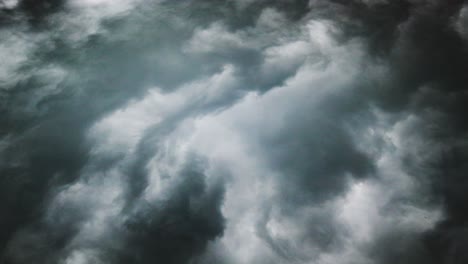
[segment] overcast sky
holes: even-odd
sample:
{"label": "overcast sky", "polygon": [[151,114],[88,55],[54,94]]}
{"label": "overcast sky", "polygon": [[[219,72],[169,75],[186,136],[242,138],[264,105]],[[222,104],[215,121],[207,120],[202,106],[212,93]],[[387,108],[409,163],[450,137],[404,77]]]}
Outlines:
{"label": "overcast sky", "polygon": [[468,3],[459,0],[89,0],[0,0],[0,264],[395,264],[468,264],[468,37]]}

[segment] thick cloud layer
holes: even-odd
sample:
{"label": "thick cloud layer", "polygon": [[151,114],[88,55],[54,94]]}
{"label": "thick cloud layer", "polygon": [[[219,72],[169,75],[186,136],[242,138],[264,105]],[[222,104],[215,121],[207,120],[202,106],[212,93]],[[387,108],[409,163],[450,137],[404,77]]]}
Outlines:
{"label": "thick cloud layer", "polygon": [[256,264],[287,263],[348,264],[430,263],[459,264],[468,262],[468,180],[468,121],[464,110],[468,100],[468,4],[460,0],[349,0],[230,0],[154,1],[138,0],[0,0],[0,186],[0,264],[40,263],[76,264],[93,263]]}

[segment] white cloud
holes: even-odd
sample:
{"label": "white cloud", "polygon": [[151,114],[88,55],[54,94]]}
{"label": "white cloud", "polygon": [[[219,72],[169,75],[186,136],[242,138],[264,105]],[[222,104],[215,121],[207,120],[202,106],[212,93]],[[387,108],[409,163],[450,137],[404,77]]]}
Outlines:
{"label": "white cloud", "polygon": [[0,8],[13,9],[19,4],[19,0],[4,0],[0,1]]}
{"label": "white cloud", "polygon": [[2,59],[2,63],[0,66],[0,86],[3,89],[15,83],[23,77],[19,71],[19,68],[25,63],[26,63],[33,47],[35,46],[33,41],[29,35],[23,35],[21,31],[15,32],[11,30],[7,29],[0,30],[0,35],[4,38],[0,45],[0,56]]}
{"label": "white cloud", "polygon": [[[193,149],[208,157],[213,167],[219,164],[228,170],[231,180],[228,185],[223,212],[228,222],[224,235],[217,243],[230,250],[233,263],[255,263],[269,259],[275,263],[281,263],[281,259],[259,235],[258,225],[264,211],[277,196],[281,196],[281,186],[276,181],[280,176],[265,163],[264,154],[258,144],[258,137],[268,137],[272,133],[276,133],[288,124],[287,114],[299,111],[307,111],[312,114],[320,114],[320,109],[314,107],[325,98],[341,92],[354,77],[356,72],[347,64],[343,65],[340,55],[345,52],[348,54],[346,59],[355,55],[350,64],[359,60],[360,53],[353,50],[353,47],[324,47],[333,44],[319,29],[320,47],[327,50],[327,56],[333,56],[332,63],[324,67],[314,62],[300,59],[297,63],[299,68],[294,76],[287,81],[284,86],[278,87],[262,95],[251,93],[236,105],[216,115],[204,117],[196,121],[194,136],[192,140]],[[322,210],[313,206],[300,209],[296,218],[272,214],[267,223],[267,228],[275,240],[285,240],[295,253],[311,258],[315,254],[313,244],[300,244],[304,226],[310,217],[315,217]],[[293,47],[297,46],[311,49],[316,46],[311,42],[299,41],[277,48],[277,55],[289,56],[289,51],[296,56]],[[307,110],[301,109],[305,105]]]}
{"label": "white cloud", "polygon": [[468,40],[468,5],[466,5],[461,8],[454,20],[455,21],[454,24],[455,28],[462,37],[466,39],[464,40]]}
{"label": "white cloud", "polygon": [[[141,139],[147,129],[155,126],[159,123],[172,118],[186,111],[193,111],[194,114],[213,104],[216,104],[236,95],[237,79],[234,67],[227,65],[218,73],[206,78],[188,83],[171,92],[165,92],[158,88],[154,88],[149,90],[143,99],[131,101],[127,106],[112,113],[95,124],[90,130],[90,138],[96,142],[96,146],[95,151],[100,152],[102,151],[110,153],[115,150],[118,153],[123,152],[132,153],[134,149]],[[189,116],[192,113],[184,113]]]}
{"label": "white cloud", "polygon": [[211,25],[207,28],[201,29],[197,29],[186,47],[186,52],[197,53],[223,53],[227,51],[250,48],[251,44],[248,43],[248,41],[242,32],[233,33],[228,31],[226,27],[222,24],[218,22]]}

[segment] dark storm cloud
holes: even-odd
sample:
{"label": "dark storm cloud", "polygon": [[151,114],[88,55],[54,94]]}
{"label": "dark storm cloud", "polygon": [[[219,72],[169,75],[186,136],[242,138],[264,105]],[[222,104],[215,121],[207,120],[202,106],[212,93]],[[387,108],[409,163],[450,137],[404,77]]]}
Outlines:
{"label": "dark storm cloud", "polygon": [[0,187],[0,246],[2,263],[276,263],[466,263],[466,194],[467,122],[465,113],[468,57],[466,5],[463,1],[312,0],[253,1],[144,1],[132,0],[6,1],[0,1],[1,26],[0,54],[4,62],[0,68]]}
{"label": "dark storm cloud", "polygon": [[[168,263],[184,263],[191,259],[195,254],[200,254],[206,246],[206,241],[211,240],[222,234],[224,220],[219,209],[223,194],[222,185],[218,184],[212,187],[207,186],[202,172],[197,171],[197,165],[187,164],[188,168],[181,172],[181,177],[187,178],[171,191],[172,195],[168,197],[164,204],[158,205],[150,205],[141,212],[134,216],[126,223],[128,235],[126,250],[130,252],[131,258],[140,263],[152,263],[156,260]],[[175,249],[178,254],[173,254]]]}
{"label": "dark storm cloud", "polygon": [[[392,37],[385,43],[392,43],[389,47],[379,48],[381,56],[377,58],[387,60],[389,72],[384,78],[385,82],[375,87],[368,88],[376,92],[371,98],[384,108],[402,114],[410,113],[419,117],[421,126],[412,126],[407,133],[420,135],[427,144],[418,151],[410,151],[402,156],[407,171],[423,182],[430,181],[434,190],[432,198],[441,200],[446,213],[445,218],[434,230],[425,234],[410,236],[404,250],[395,252],[387,249],[400,246],[401,240],[383,239],[387,241],[374,245],[382,248],[382,263],[391,263],[402,258],[407,259],[408,263],[463,263],[467,257],[459,248],[463,242],[466,217],[463,205],[467,197],[460,190],[467,190],[461,175],[466,174],[466,155],[466,120],[464,110],[466,102],[467,64],[467,55],[466,42],[453,25],[461,10],[463,1],[421,1],[419,2],[401,2],[400,7],[408,14],[405,19],[391,27]],[[371,30],[371,49],[374,40]],[[421,155],[425,151],[432,154]],[[382,6],[396,5],[394,3]],[[434,258],[427,259],[428,255]],[[364,20],[369,19],[364,15]]]}
{"label": "dark storm cloud", "polygon": [[[428,263],[429,260],[424,260],[424,254],[435,256],[434,263],[463,263],[467,257],[459,248],[465,239],[463,235],[467,218],[463,204],[467,197],[462,194],[466,188],[462,175],[466,174],[466,135],[467,131],[465,114],[467,73],[467,55],[466,43],[454,28],[453,22],[462,5],[462,1],[430,1],[415,4],[408,19],[399,25],[396,38],[389,55],[390,67],[393,78],[390,82],[391,87],[377,98],[386,107],[397,109],[405,109],[418,115],[422,120],[423,126],[411,128],[412,133],[421,133],[427,142],[427,150],[436,152],[437,145],[442,145],[441,150],[425,160],[414,154],[409,154],[404,157],[409,171],[416,176],[432,182],[436,199],[441,199],[446,213],[445,220],[427,235],[426,242],[431,251],[423,251],[419,258],[423,258],[420,262],[414,260],[408,263]],[[393,253],[384,257],[392,259],[402,253]],[[447,225],[452,233],[444,231]],[[384,247],[392,247],[385,243]],[[414,255],[414,251],[407,254]]]}

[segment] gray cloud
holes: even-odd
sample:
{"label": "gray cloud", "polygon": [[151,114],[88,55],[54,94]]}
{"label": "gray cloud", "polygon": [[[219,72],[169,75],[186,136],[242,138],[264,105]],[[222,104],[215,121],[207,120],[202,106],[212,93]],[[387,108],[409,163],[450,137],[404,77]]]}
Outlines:
{"label": "gray cloud", "polygon": [[1,28],[0,105],[0,211],[0,263],[195,263],[316,263],[320,264],[385,263],[466,263],[466,141],[467,124],[464,112],[467,79],[466,4],[462,1],[341,1],[337,0],[227,1],[148,1],[140,0],[0,1]]}

